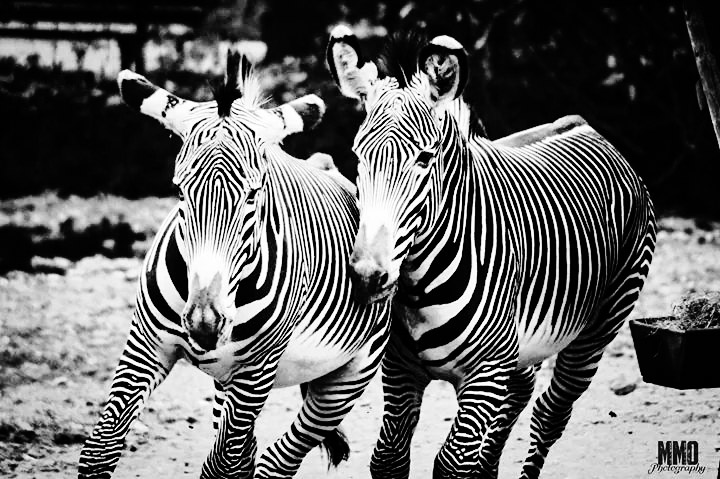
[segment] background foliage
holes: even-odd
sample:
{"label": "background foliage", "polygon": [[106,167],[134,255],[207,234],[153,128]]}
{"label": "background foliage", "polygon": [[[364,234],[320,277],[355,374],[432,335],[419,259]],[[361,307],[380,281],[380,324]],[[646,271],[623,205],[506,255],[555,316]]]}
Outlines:
{"label": "background foliage", "polygon": [[[329,27],[340,20],[353,24],[364,34],[363,45],[370,57],[376,53],[385,33],[413,27],[425,30],[429,36],[446,33],[459,39],[471,54],[471,80],[466,93],[486,125],[492,139],[573,113],[579,114],[614,143],[645,179],[661,212],[720,217],[720,205],[715,194],[720,165],[720,155],[703,99],[697,96],[697,74],[680,3],[668,1],[626,2],[620,6],[601,7],[564,0],[479,0],[475,1],[393,0],[370,2],[359,0],[334,1],[232,0],[212,14],[197,34],[207,40],[242,37],[266,41],[269,53],[261,67],[272,105],[308,93],[317,93],[329,104],[325,121],[312,133],[289,138],[285,143],[290,152],[303,157],[316,150],[332,153],[344,174],[354,179],[355,160],[349,148],[363,114],[352,101],[340,97],[324,66],[324,48]],[[0,197],[9,198],[53,189],[62,194],[90,195],[103,192],[133,197],[171,194],[170,176],[179,142],[151,120],[139,116],[120,104],[114,83],[87,72],[67,72],[4,59],[0,63],[0,110],[4,116],[0,134]],[[207,76],[181,70],[177,61],[149,74],[149,78],[182,96],[198,99],[208,98]]]}

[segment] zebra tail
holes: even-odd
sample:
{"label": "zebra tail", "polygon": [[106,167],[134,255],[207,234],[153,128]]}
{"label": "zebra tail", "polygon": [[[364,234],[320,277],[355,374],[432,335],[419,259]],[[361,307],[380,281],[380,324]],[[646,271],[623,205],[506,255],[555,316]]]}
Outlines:
{"label": "zebra tail", "polygon": [[[328,471],[332,467],[336,467],[343,461],[348,460],[350,452],[348,441],[344,433],[338,428],[336,428],[327,435],[319,446],[327,454],[328,462]],[[304,400],[307,393],[308,387],[307,383],[302,383],[300,386],[302,396]]]}
{"label": "zebra tail", "polygon": [[344,433],[338,428],[336,428],[327,435],[320,446],[326,452],[328,459],[328,470],[332,467],[336,467],[343,461],[348,460],[350,452],[348,441]]}

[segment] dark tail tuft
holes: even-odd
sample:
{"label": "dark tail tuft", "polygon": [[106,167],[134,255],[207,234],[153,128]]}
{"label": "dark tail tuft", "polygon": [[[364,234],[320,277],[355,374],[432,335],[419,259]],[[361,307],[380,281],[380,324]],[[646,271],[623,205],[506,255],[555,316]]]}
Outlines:
{"label": "dark tail tuft", "polygon": [[[346,436],[344,434],[339,428],[337,428],[330,432],[319,446],[322,449],[327,453],[329,463],[328,466],[328,470],[332,467],[336,467],[343,461],[348,460],[350,452]],[[303,399],[306,397],[308,390],[308,383],[303,383],[299,385]]]}
{"label": "dark tail tuft", "polygon": [[335,429],[328,434],[323,441],[320,447],[326,451],[329,463],[328,466],[328,471],[332,465],[332,467],[337,467],[342,461],[346,461],[349,457],[350,451],[346,436],[344,434],[340,429]]}

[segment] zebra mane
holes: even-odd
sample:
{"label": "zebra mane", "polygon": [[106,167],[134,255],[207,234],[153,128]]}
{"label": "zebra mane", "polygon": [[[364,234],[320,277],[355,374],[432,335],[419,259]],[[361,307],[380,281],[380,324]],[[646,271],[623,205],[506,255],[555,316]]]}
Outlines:
{"label": "zebra mane", "polygon": [[427,43],[427,39],[424,34],[416,30],[409,30],[402,32],[397,32],[390,36],[385,43],[376,63],[378,68],[379,78],[394,77],[397,81],[400,88],[406,88],[411,81],[413,76],[418,70],[418,59],[420,51]]}
{"label": "zebra mane", "polygon": [[487,132],[487,131],[474,106],[461,97],[457,101],[461,101],[468,110],[468,123],[467,127],[468,133],[468,138],[476,137],[489,138]]}
{"label": "zebra mane", "polygon": [[241,99],[244,106],[248,108],[253,108],[260,107],[264,102],[262,98],[262,93],[259,80],[250,61],[238,52],[229,50],[227,56],[227,62],[226,73],[223,80],[217,83],[213,88],[213,92],[214,98],[217,103],[218,113],[220,117],[225,117],[229,116],[233,102],[238,99]]}
{"label": "zebra mane", "polygon": [[[428,40],[422,32],[415,30],[409,30],[402,32],[398,32],[390,36],[385,43],[382,50],[377,59],[378,74],[380,78],[394,77],[401,89],[407,87],[412,80],[413,75],[419,70],[418,60],[421,49],[428,44]],[[462,98],[458,98],[450,112],[456,119],[461,130],[469,138],[477,136],[487,138],[487,132],[474,107]]]}

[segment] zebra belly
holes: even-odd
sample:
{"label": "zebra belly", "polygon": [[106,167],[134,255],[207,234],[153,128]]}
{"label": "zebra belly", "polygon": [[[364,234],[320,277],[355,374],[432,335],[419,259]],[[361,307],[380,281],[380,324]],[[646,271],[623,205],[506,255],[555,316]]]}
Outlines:
{"label": "zebra belly", "polygon": [[274,387],[279,388],[297,385],[319,378],[340,368],[352,360],[354,353],[343,350],[336,346],[320,343],[312,336],[305,338],[292,338],[280,360],[278,366]]}
{"label": "zebra belly", "polygon": [[[561,351],[578,336],[580,329],[560,335],[553,331],[551,322],[548,317],[541,320],[529,330],[530,319],[524,318],[518,322],[519,350],[518,367],[522,368],[539,363]],[[423,335],[443,325],[446,321],[440,306],[417,310],[395,302],[392,307],[396,316],[403,321],[411,337],[416,341]],[[458,335],[455,341],[449,342],[446,346],[424,351],[419,351],[419,357],[425,361],[436,361],[451,353],[455,348],[463,347],[463,335]],[[441,367],[427,368],[435,378],[440,379],[460,378],[464,374],[462,365],[452,361]],[[580,322],[579,327],[584,323]]]}
{"label": "zebra belly", "polygon": [[522,322],[518,327],[519,343],[519,352],[518,367],[522,368],[536,364],[558,353],[562,350],[578,336],[579,331],[574,331],[560,336],[552,331],[552,325],[549,319],[540,322],[533,331],[528,331],[527,327],[523,328]]}
{"label": "zebra belly", "polygon": [[[352,360],[357,353],[356,351],[345,351],[336,346],[320,343],[318,339],[320,335],[304,337],[292,338],[286,349],[281,356],[277,368],[276,377],[273,387],[278,388],[286,387],[308,382],[332,372],[344,366]],[[243,363],[239,362],[235,354],[237,346],[233,344],[227,344],[199,357],[189,358],[192,363],[196,364],[202,371],[221,382],[229,380],[232,375],[244,369]],[[258,364],[252,364],[251,369],[257,368]]]}

